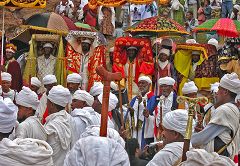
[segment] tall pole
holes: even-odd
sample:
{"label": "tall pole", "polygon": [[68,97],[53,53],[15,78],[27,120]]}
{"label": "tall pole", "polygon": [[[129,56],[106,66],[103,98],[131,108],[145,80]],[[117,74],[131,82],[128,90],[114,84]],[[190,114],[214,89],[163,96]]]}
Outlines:
{"label": "tall pole", "polygon": [[4,47],[4,43],[5,29],[4,31],[5,27],[5,24],[4,26],[5,22],[5,10],[3,6],[2,11],[2,36],[1,51],[1,66],[3,66],[3,59]]}

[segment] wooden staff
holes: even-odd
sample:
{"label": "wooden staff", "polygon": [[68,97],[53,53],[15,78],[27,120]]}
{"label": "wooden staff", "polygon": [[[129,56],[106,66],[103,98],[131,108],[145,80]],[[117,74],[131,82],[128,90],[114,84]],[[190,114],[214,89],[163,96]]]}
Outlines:
{"label": "wooden staff", "polygon": [[125,130],[124,121],[123,113],[122,102],[122,95],[120,81],[118,81],[118,85],[119,95],[119,106],[121,114],[121,125]]}
{"label": "wooden staff", "polygon": [[110,82],[113,81],[119,81],[123,78],[122,77],[120,72],[116,73],[112,73],[107,71],[103,66],[99,66],[98,68],[97,66],[96,72],[102,79],[104,85],[103,92],[102,104],[101,119],[100,136],[105,137],[107,136],[107,130],[108,112],[109,100],[110,86]]}
{"label": "wooden staff", "polygon": [[190,141],[192,134],[192,129],[193,117],[195,113],[195,106],[199,103],[204,105],[207,104],[208,100],[208,98],[204,97],[195,98],[191,98],[183,96],[179,96],[177,99],[177,102],[182,104],[186,102],[187,102],[189,106],[188,113],[188,120],[186,130],[184,141],[183,152],[182,157],[182,161],[185,161],[187,159],[186,156],[186,152],[189,151]]}

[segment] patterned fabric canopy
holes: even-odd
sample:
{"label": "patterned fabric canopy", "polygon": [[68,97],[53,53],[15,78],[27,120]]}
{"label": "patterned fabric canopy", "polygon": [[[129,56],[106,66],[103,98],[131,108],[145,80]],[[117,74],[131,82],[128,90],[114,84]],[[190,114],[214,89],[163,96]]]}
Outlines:
{"label": "patterned fabric canopy", "polygon": [[132,26],[127,29],[126,32],[130,32],[132,34],[143,34],[163,36],[172,36],[185,35],[189,34],[184,27],[175,21],[171,19],[166,18],[164,17],[156,16],[154,17],[148,18],[143,20],[136,23]]}

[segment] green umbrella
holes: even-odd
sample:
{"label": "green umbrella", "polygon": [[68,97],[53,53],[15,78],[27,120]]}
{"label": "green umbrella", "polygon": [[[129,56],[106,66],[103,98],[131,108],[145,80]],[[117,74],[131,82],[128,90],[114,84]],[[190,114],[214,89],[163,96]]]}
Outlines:
{"label": "green umbrella", "polygon": [[82,31],[87,30],[88,31],[97,32],[97,30],[93,27],[90,26],[90,25],[79,22],[77,22],[76,21],[75,26],[81,30],[84,30]]}

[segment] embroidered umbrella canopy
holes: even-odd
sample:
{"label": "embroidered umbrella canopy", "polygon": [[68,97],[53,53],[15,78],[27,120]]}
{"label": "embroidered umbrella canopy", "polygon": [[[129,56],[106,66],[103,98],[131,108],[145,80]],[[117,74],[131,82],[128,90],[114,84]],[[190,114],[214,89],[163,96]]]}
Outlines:
{"label": "embroidered umbrella canopy", "polygon": [[236,20],[234,20],[227,18],[221,18],[219,19],[211,19],[198,26],[193,30],[196,32],[204,32],[215,31],[218,35],[228,37],[238,37],[240,32],[240,22]]}
{"label": "embroidered umbrella canopy", "polygon": [[132,26],[128,28],[125,32],[129,32],[133,35],[137,35],[141,34],[153,36],[178,36],[187,35],[189,34],[186,30],[185,28],[175,21],[171,19],[166,18],[164,17],[156,16],[154,17],[148,18],[143,20],[136,23]]}

